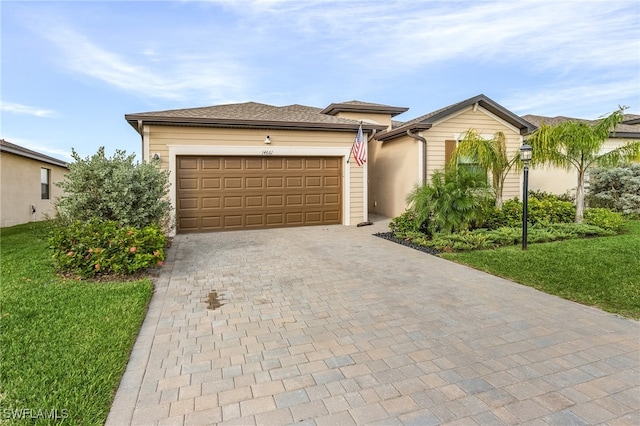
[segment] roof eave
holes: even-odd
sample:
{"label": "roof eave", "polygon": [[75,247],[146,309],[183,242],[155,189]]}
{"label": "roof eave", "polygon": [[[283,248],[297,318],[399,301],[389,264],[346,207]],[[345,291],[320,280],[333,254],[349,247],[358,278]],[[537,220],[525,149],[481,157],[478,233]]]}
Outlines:
{"label": "roof eave", "polygon": [[48,156],[30,151],[19,149],[4,145],[0,145],[0,151],[19,156],[39,161],[45,163],[65,168],[69,167],[68,163]]}
{"label": "roof eave", "polygon": [[409,108],[401,107],[396,107],[377,105],[365,105],[342,103],[332,103],[326,108],[319,112],[322,114],[331,115],[335,115],[340,112],[360,112],[367,113],[388,114],[393,117],[409,110]]}
{"label": "roof eave", "polygon": [[[160,117],[154,116],[124,115],[127,122],[139,133],[138,121],[145,125],[201,127],[207,127],[218,128],[222,127],[229,128],[277,129],[284,130],[306,130],[329,131],[357,131],[359,124],[355,120],[353,124],[349,123],[331,123],[259,120],[217,119],[190,118]],[[377,125],[369,123],[363,123],[363,131],[367,132],[372,130],[381,131],[387,128],[383,125]]]}
{"label": "roof eave", "polygon": [[430,124],[418,123],[414,123],[414,124],[397,128],[390,131],[383,132],[375,135],[374,138],[382,142],[386,142],[397,138],[403,136],[407,135],[407,131],[413,131],[411,132],[420,131],[424,131],[428,130],[433,126]]}

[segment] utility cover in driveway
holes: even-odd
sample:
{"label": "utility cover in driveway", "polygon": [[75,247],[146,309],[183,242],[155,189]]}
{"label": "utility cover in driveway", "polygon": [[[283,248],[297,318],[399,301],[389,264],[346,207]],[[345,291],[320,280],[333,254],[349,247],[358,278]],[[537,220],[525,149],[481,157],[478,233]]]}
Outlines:
{"label": "utility cover in driveway", "polygon": [[340,224],[342,220],[342,183],[341,157],[260,157],[178,156],[177,161],[177,219],[178,232],[215,231],[313,225]]}

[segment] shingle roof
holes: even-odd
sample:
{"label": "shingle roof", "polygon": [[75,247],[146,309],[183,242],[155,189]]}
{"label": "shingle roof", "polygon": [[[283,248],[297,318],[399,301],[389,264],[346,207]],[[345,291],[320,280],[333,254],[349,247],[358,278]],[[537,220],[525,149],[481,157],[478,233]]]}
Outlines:
{"label": "shingle roof", "polygon": [[[546,125],[553,126],[568,121],[583,122],[589,124],[596,124],[600,120],[591,120],[575,118],[563,116],[549,117],[529,114],[522,117],[526,120],[538,127],[544,122]],[[615,132],[611,132],[611,137],[630,138],[640,138],[640,125],[636,124],[624,124],[627,123],[631,120],[626,118],[622,123],[617,126]]]}
{"label": "shingle roof", "polygon": [[408,131],[413,131],[428,130],[436,122],[456,112],[473,105],[478,104],[498,117],[506,121],[519,129],[521,134],[526,134],[535,128],[531,123],[511,112],[484,95],[481,94],[460,102],[447,106],[398,125],[390,130],[376,134],[376,139],[384,141],[393,139],[404,135]]}
{"label": "shingle roof", "polygon": [[68,163],[64,161],[45,155],[35,151],[30,150],[15,144],[9,142],[3,139],[0,139],[0,151],[9,153],[23,157],[28,158],[50,164],[62,167],[68,168]]}
{"label": "shingle roof", "polygon": [[340,112],[367,112],[374,113],[389,114],[393,117],[407,111],[409,108],[401,107],[397,107],[381,104],[358,101],[356,99],[351,101],[337,103],[333,103],[321,111],[322,114],[334,115]]}
{"label": "shingle roof", "polygon": [[[317,129],[348,130],[356,129],[360,122],[356,120],[341,118],[326,114],[319,108],[296,104],[280,107],[254,102],[219,105],[206,107],[158,111],[125,115],[125,119],[138,131],[138,120],[148,123],[171,125],[188,125],[238,127],[271,128],[294,128]],[[364,124],[366,128],[381,130],[386,127],[369,124]]]}

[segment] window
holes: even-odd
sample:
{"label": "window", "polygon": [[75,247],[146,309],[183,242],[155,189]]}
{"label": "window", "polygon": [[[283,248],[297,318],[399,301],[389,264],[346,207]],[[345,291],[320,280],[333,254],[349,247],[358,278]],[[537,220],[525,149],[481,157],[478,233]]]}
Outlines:
{"label": "window", "polygon": [[41,199],[45,200],[50,198],[50,169],[42,168],[41,169]]}
{"label": "window", "polygon": [[[465,169],[473,173],[477,173],[483,175],[485,178],[485,183],[487,178],[487,171],[483,168],[478,165],[474,158],[467,157],[462,157],[458,158],[457,166]],[[445,140],[445,160],[447,165],[450,161],[454,151],[457,146],[461,141],[461,139],[457,140]]]}

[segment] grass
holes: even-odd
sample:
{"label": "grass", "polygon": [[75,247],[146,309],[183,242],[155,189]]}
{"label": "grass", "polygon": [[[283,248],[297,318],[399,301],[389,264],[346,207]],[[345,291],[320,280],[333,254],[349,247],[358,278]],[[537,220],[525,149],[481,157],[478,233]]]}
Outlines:
{"label": "grass", "polygon": [[2,229],[0,236],[1,277],[0,298],[0,422],[40,424],[49,424],[53,415],[71,424],[104,424],[153,291],[151,280],[101,283],[62,279],[53,270],[47,245],[47,223],[34,223]]}
{"label": "grass", "polygon": [[540,244],[529,244],[527,251],[522,251],[520,247],[508,247],[492,250],[442,254],[444,258],[479,269],[572,301],[600,308],[609,312],[640,320],[640,221],[629,221],[628,233],[617,236],[572,240]]}

